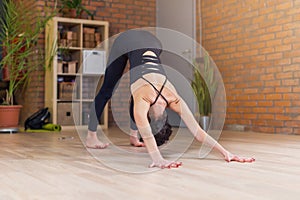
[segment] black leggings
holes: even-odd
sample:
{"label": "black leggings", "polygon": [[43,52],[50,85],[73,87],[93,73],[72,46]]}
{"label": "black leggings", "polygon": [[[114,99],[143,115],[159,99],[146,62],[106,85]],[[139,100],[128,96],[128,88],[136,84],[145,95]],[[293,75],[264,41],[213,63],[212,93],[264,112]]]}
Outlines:
{"label": "black leggings", "polygon": [[127,57],[124,55],[114,61],[110,66],[106,68],[103,85],[102,86],[100,90],[96,96],[91,106],[88,129],[91,131],[96,131],[99,123],[99,121],[105,106],[107,102],[111,97],[114,89],[116,85],[120,79],[126,66],[127,61]]}
{"label": "black leggings", "polygon": [[[112,97],[113,91],[116,85],[122,76],[128,60],[129,60],[130,64],[130,69],[137,66],[141,64],[141,57],[145,51],[154,51],[158,56],[161,52],[161,44],[156,37],[147,32],[141,31],[128,31],[119,36],[115,41],[112,47],[108,60],[108,65],[105,72],[104,81],[102,86],[99,92],[96,96],[91,106],[89,118],[89,122],[88,129],[91,131],[96,131],[101,116],[105,106],[108,100]],[[137,131],[137,129],[134,123],[131,123],[131,128]]]}

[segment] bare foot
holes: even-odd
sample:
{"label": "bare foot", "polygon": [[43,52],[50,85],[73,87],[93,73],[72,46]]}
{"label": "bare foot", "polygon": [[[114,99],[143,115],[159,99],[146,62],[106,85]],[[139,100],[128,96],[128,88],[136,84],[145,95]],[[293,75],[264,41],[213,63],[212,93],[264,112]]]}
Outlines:
{"label": "bare foot", "polygon": [[139,133],[138,130],[136,130],[130,129],[130,143],[132,146],[139,147],[144,147],[145,145],[144,143],[139,141],[138,134]]}
{"label": "bare foot", "polygon": [[234,155],[228,152],[225,156],[225,160],[228,162],[237,161],[235,162],[240,162],[245,163],[243,162],[248,162],[250,163],[255,161],[255,158],[243,158],[236,155]]}
{"label": "bare foot", "polygon": [[146,145],[142,142],[140,142],[138,137],[134,136],[130,136],[130,143],[132,146],[139,147],[143,147]]}
{"label": "bare foot", "polygon": [[98,138],[96,132],[94,132],[88,131],[88,133],[86,139],[86,146],[87,148],[98,149],[103,149],[107,147],[108,145],[109,147],[109,143],[102,143]]}

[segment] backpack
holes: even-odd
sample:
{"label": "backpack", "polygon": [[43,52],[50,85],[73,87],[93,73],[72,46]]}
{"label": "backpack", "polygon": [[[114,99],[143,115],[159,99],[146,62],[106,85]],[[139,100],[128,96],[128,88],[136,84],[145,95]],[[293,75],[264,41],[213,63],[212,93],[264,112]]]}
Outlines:
{"label": "backpack", "polygon": [[29,129],[27,128],[34,129],[42,129],[43,125],[45,125],[50,118],[50,112],[49,112],[47,107],[39,110],[29,117],[26,120],[24,124],[25,130]]}

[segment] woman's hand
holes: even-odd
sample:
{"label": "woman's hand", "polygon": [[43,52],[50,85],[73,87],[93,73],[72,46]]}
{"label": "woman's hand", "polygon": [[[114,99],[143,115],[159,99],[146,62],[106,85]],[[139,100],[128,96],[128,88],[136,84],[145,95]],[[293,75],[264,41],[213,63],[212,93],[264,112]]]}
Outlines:
{"label": "woman's hand", "polygon": [[225,160],[228,162],[236,161],[237,162],[241,162],[243,163],[248,162],[250,163],[255,161],[255,158],[246,158],[240,157],[236,155],[234,155],[229,152],[228,151],[225,155]]}
{"label": "woman's hand", "polygon": [[170,161],[163,159],[162,160],[154,162],[149,166],[150,168],[157,167],[161,168],[162,169],[167,168],[171,169],[169,168],[177,168],[182,165],[182,162]]}

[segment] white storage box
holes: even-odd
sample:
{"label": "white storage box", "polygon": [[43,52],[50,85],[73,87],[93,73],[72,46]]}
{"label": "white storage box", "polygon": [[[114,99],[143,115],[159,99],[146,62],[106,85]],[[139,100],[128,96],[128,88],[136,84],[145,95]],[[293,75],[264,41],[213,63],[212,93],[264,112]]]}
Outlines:
{"label": "white storage box", "polygon": [[84,50],[83,53],[83,74],[103,74],[105,73],[106,65],[106,53],[105,51],[95,50]]}

